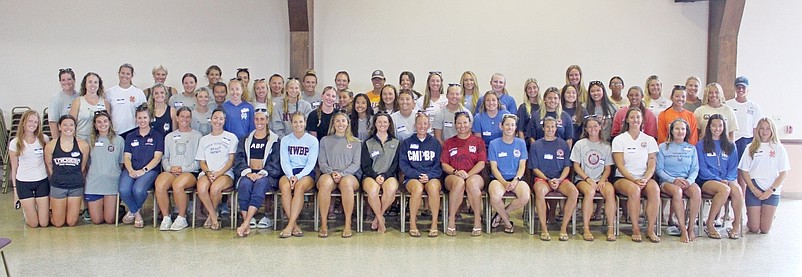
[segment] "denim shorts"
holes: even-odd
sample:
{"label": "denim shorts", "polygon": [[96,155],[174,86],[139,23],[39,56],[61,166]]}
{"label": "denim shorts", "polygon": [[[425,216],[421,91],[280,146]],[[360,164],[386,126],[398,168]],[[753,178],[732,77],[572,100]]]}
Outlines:
{"label": "denim shorts", "polygon": [[[767,205],[777,207],[779,203],[780,197],[779,195],[773,194],[768,198],[764,200],[761,200],[750,191],[745,192],[745,205],[748,207],[760,206]],[[765,191],[756,186],[761,192],[765,192]],[[754,179],[753,182],[754,185]]]}

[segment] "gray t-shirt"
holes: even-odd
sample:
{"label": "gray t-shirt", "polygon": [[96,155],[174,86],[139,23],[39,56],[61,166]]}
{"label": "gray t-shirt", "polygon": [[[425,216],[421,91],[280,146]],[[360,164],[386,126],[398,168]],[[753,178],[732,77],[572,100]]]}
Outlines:
{"label": "gray t-shirt", "polygon": [[[77,92],[73,92],[72,96],[65,93],[60,91],[51,98],[48,108],[48,121],[53,122],[57,122],[61,116],[69,114],[72,102],[79,96]],[[47,122],[43,123],[47,125]]]}
{"label": "gray t-shirt", "polygon": [[320,93],[315,93],[314,95],[310,96],[307,95],[306,92],[302,92],[302,99],[308,102],[312,107],[312,109],[315,109],[319,107],[321,103],[321,97]]}
{"label": "gray t-shirt", "polygon": [[[597,181],[601,178],[606,165],[614,165],[610,144],[603,141],[593,142],[587,139],[582,139],[575,143],[571,153],[570,160],[579,164],[587,176]],[[575,175],[574,180],[575,184],[583,179],[579,175]]]}
{"label": "gray t-shirt", "polygon": [[123,162],[124,142],[123,138],[118,135],[114,137],[112,142],[106,137],[100,137],[91,147],[90,163],[86,179],[86,185],[85,194],[111,195],[116,195],[118,192],[118,184],[120,175],[122,171],[121,166]]}
{"label": "gray t-shirt", "polygon": [[452,112],[446,106],[439,110],[434,116],[432,124],[432,129],[438,129],[442,130],[442,140],[444,141],[454,136],[458,133],[456,129],[454,117],[456,113],[462,111],[466,112],[473,121],[473,116],[467,108],[463,107]]}
{"label": "gray t-shirt", "polygon": [[346,176],[353,175],[359,179],[361,176],[360,164],[361,166],[361,141],[350,142],[344,137],[333,135],[329,135],[322,138],[320,142],[320,149],[318,157],[319,167],[322,174],[329,174],[336,171]]}
{"label": "gray t-shirt", "polygon": [[187,96],[182,93],[178,93],[180,94],[173,95],[169,100],[169,105],[176,109],[176,110],[180,108],[181,107],[188,107],[192,110],[194,111],[197,104],[196,100],[194,96]]}
{"label": "gray t-shirt", "polygon": [[280,137],[282,137],[292,133],[291,116],[294,112],[298,111],[304,114],[305,118],[313,110],[310,104],[306,100],[302,99],[295,104],[287,103],[287,111],[284,110],[284,102],[283,101],[274,102],[273,115],[271,116],[270,129]]}
{"label": "gray t-shirt", "polygon": [[[198,131],[203,135],[208,135],[211,131],[211,126],[210,119],[213,112],[213,109],[210,108],[207,112],[203,113],[197,111],[193,109],[192,116],[191,128]],[[212,105],[211,103],[208,105]]]}
{"label": "gray t-shirt", "polygon": [[202,134],[198,131],[193,129],[188,132],[182,132],[177,130],[165,135],[164,152],[161,163],[164,171],[169,173],[171,166],[181,166],[183,172],[198,172],[200,167],[198,162],[195,157]]}

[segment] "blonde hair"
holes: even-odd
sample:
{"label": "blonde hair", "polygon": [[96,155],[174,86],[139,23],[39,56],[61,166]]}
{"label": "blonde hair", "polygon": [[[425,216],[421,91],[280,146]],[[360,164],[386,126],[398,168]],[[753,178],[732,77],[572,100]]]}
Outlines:
{"label": "blonde hair", "polygon": [[687,86],[690,81],[692,80],[696,80],[698,84],[702,84],[701,79],[698,77],[694,75],[690,76],[686,79],[685,85]]}
{"label": "blonde hair", "polygon": [[431,72],[428,77],[427,79],[424,97],[423,105],[422,109],[426,109],[429,107],[431,98],[431,94],[430,85],[429,83],[432,79],[435,76],[439,77],[441,82],[441,87],[440,85],[439,92],[441,98],[443,94],[443,88],[442,84],[443,80],[441,73],[435,72]]}
{"label": "blonde hair", "polygon": [[25,148],[24,138],[24,134],[26,131],[24,126],[26,123],[29,117],[33,116],[37,118],[38,124],[38,128],[34,131],[34,135],[43,147],[46,143],[42,130],[42,122],[41,118],[36,110],[31,109],[24,112],[22,116],[21,120],[19,124],[20,126],[17,132],[16,136],[17,142],[16,141],[17,151],[17,156],[21,155]]}
{"label": "blonde hair", "polygon": [[524,98],[525,96],[524,106],[527,114],[531,116],[531,111],[532,107],[531,102],[528,95],[527,94],[526,89],[529,85],[530,84],[536,84],[534,85],[538,87],[538,95],[536,96],[536,100],[539,104],[542,101],[540,95],[539,90],[539,86],[538,81],[534,78],[530,78],[525,81],[524,88]]}
{"label": "blonde hair", "polygon": [[654,80],[658,82],[658,83],[662,88],[662,83],[657,75],[651,75],[647,78],[644,89],[645,90],[643,99],[644,105],[648,107],[649,106],[652,99],[651,98],[651,91],[649,87],[649,83]]}
{"label": "blonde hair", "polygon": [[[545,118],[546,114],[546,108],[545,101],[546,97],[549,93],[553,93],[557,95],[558,99],[562,99],[560,92],[560,90],[556,87],[550,87],[546,89],[546,91],[541,96],[539,106],[540,104],[540,119]],[[559,118],[560,117],[562,116],[562,106],[561,101],[563,100],[557,100],[556,114]]]}
{"label": "blonde hair", "polygon": [[709,100],[708,95],[711,89],[715,87],[718,97],[720,106],[724,104],[724,97],[723,90],[720,84],[714,82],[705,86],[704,93],[702,100],[702,105],[709,105]]}
{"label": "blonde hair", "polygon": [[345,132],[345,137],[348,142],[359,142],[359,139],[353,136],[350,126],[351,124],[350,119],[348,115],[342,112],[338,112],[336,113],[335,113],[331,120],[331,125],[330,123],[329,129],[327,133],[329,135],[333,135],[337,132],[335,130],[335,126],[334,122],[338,116],[341,116],[346,119],[346,121],[348,125],[345,129],[344,134]]}
{"label": "blonde hair", "polygon": [[245,92],[245,87],[242,81],[238,79],[232,79],[231,81],[230,79],[227,89],[230,90],[231,90],[232,84],[237,84],[239,85],[241,89],[243,89],[241,96],[241,101],[249,102],[248,101]]}
{"label": "blonde hair", "polygon": [[776,127],[773,121],[769,117],[764,117],[759,120],[756,126],[758,126],[754,129],[753,138],[750,147],[749,146],[748,151],[750,158],[754,158],[754,155],[758,150],[761,146],[761,143],[759,133],[759,128],[760,124],[764,123],[768,124],[771,131],[771,136],[769,139],[769,144],[779,144],[779,139],[777,138]]}
{"label": "blonde hair", "polygon": [[[284,90],[286,94],[282,100],[282,106],[284,114],[284,115],[288,115],[289,99],[288,89],[290,85],[290,84],[294,83],[298,85],[300,90],[301,85],[298,79],[290,79],[285,83]],[[303,93],[299,91],[298,95],[296,97],[296,108],[298,103],[302,100],[302,95]],[[272,109],[270,109],[271,111],[272,113]]]}
{"label": "blonde hair", "polygon": [[160,70],[164,71],[166,76],[168,74],[168,70],[162,65],[156,65],[152,70],[152,75],[159,71]]}
{"label": "blonde hair", "polygon": [[571,70],[575,69],[579,72],[580,78],[578,83],[578,87],[575,86],[578,96],[577,101],[583,105],[587,103],[588,99],[588,91],[584,83],[584,75],[579,65],[572,65],[567,68],[565,75],[565,81],[566,85],[570,84],[569,77],[568,77]]}
{"label": "blonde hair", "polygon": [[256,92],[256,88],[258,83],[262,83],[265,84],[266,88],[265,102],[267,107],[267,110],[268,114],[272,115],[273,109],[272,99],[272,95],[269,89],[269,87],[265,79],[256,79],[258,80],[254,80],[253,87],[253,94],[254,98],[252,104],[256,104],[257,100]]}
{"label": "blonde hair", "polygon": [[165,95],[165,99],[164,104],[169,107],[169,103],[167,101],[167,93],[169,93],[166,86],[160,83],[156,83],[153,87],[150,88],[151,93],[151,97],[148,98],[147,104],[149,112],[151,119],[155,118],[155,98],[153,95],[155,91],[156,88],[162,88],[164,91]]}
{"label": "blonde hair", "polygon": [[465,76],[467,75],[473,78],[474,82],[474,87],[472,93],[472,98],[471,100],[473,108],[477,106],[478,98],[480,97],[479,92],[479,88],[476,75],[471,71],[465,71],[462,75],[460,80],[460,84],[463,88],[463,95],[462,102],[466,101],[465,100],[465,95],[464,91],[465,85]]}

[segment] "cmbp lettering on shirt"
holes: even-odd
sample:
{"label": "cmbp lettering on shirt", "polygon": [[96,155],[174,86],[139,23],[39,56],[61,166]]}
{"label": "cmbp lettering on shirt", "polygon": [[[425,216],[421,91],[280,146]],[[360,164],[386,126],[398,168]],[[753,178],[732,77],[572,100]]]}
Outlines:
{"label": "cmbp lettering on shirt", "polygon": [[419,151],[409,151],[407,152],[408,158],[410,161],[430,161],[434,159],[435,157],[435,152],[433,151],[427,150]]}

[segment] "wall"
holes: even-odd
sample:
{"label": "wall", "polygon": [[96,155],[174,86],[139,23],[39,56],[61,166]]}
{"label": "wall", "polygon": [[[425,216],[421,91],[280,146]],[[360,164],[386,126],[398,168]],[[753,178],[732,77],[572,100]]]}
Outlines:
{"label": "wall", "polygon": [[200,83],[207,83],[203,73],[210,64],[217,64],[222,68],[224,80],[232,78],[237,67],[249,67],[253,76],[268,76],[275,72],[287,72],[289,65],[287,2],[281,0],[193,1],[158,1],[152,0],[130,1],[58,1],[36,2],[16,0],[5,0],[0,3],[0,71],[0,106],[8,118],[11,107],[25,105],[41,110],[46,107],[50,97],[60,90],[58,75],[58,68],[72,67],[76,72],[76,89],[79,89],[80,80],[87,71],[94,71],[100,74],[107,88],[117,84],[117,68],[123,63],[132,63],[135,68],[134,84],[142,89],[153,85],[151,70],[155,65],[162,64],[169,70],[167,84],[181,91],[181,76],[188,71],[197,75]]}
{"label": "wall", "polygon": [[[797,102],[787,96],[798,94],[799,90],[793,83],[802,73],[799,64],[802,59],[802,36],[802,19],[798,15],[802,10],[802,1],[794,0],[775,0],[771,1],[747,1],[739,34],[737,71],[739,75],[747,75],[750,80],[749,97],[761,105],[765,115],[774,119],[779,129],[788,124],[796,128],[794,134],[786,134],[781,131],[780,137],[802,139],[802,116],[799,116]],[[781,99],[793,101],[777,101]]]}
{"label": "wall", "polygon": [[477,72],[482,91],[489,89],[489,78],[495,71],[507,75],[507,87],[519,101],[523,98],[523,85],[526,78],[535,77],[540,81],[542,90],[549,86],[563,86],[566,67],[572,64],[582,65],[586,84],[591,80],[601,80],[606,83],[614,75],[623,76],[627,87],[634,85],[643,86],[648,75],[659,74],[665,85],[665,95],[673,84],[683,83],[690,74],[705,78],[708,4],[704,2],[677,4],[670,0],[650,1],[633,0],[605,1],[485,1],[481,0],[443,1],[410,0],[406,1],[317,1],[315,5],[316,67],[326,78],[325,83],[332,83],[337,70],[346,70],[351,73],[352,87],[359,91],[371,90],[370,77],[373,69],[383,69],[390,82],[397,85],[400,72],[406,69],[415,72],[417,79],[416,89],[423,92],[428,71],[443,71],[445,83],[458,82],[461,73],[466,70]]}

